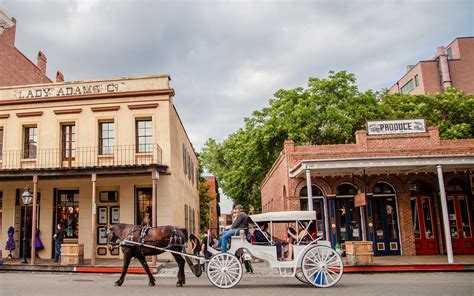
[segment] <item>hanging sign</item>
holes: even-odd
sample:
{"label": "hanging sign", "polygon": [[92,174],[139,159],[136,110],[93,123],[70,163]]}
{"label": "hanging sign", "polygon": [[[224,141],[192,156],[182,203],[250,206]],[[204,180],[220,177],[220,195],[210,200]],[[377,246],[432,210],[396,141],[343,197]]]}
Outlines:
{"label": "hanging sign", "polygon": [[365,206],[366,204],[366,194],[364,193],[359,190],[357,194],[354,195],[354,206],[356,207]]}
{"label": "hanging sign", "polygon": [[425,120],[423,119],[404,119],[402,120],[381,120],[367,121],[367,129],[368,135],[397,135],[404,134],[423,133],[427,132]]}

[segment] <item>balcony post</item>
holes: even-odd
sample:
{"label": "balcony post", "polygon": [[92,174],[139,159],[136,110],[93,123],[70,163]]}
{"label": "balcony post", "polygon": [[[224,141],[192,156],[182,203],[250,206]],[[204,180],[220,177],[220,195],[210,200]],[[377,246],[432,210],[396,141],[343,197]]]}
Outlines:
{"label": "balcony post", "polygon": [[[36,222],[37,212],[36,214],[37,208],[37,187],[38,177],[37,175],[33,175],[33,191],[32,220],[32,224],[31,245],[31,257],[30,264],[33,265],[35,264],[36,254],[36,248],[35,244],[36,234],[36,229],[37,227]],[[25,236],[27,235],[25,232]],[[26,211],[25,214],[26,216]]]}
{"label": "balcony post", "polygon": [[[152,223],[152,227],[156,227],[157,225],[157,181],[159,178],[159,173],[155,170],[153,170],[152,173]],[[157,258],[155,254],[152,258],[152,265],[156,267],[156,260]]]}
{"label": "balcony post", "polygon": [[93,173],[92,176],[92,218],[91,223],[92,227],[91,231],[92,237],[91,242],[92,240],[91,253],[91,265],[94,266],[96,265],[96,257],[97,235],[97,229],[96,225],[97,217],[96,196],[96,183],[97,177],[96,173]]}

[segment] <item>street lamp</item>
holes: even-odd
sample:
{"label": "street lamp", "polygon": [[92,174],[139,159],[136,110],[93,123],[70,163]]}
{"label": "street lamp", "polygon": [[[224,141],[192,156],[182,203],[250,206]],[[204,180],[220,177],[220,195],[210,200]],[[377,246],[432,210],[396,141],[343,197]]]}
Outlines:
{"label": "street lamp", "polygon": [[24,222],[24,226],[23,245],[23,258],[22,263],[27,263],[27,241],[26,237],[27,235],[26,231],[27,217],[27,208],[32,199],[32,195],[30,191],[29,190],[29,186],[27,185],[24,190],[22,197],[23,204],[25,205]]}

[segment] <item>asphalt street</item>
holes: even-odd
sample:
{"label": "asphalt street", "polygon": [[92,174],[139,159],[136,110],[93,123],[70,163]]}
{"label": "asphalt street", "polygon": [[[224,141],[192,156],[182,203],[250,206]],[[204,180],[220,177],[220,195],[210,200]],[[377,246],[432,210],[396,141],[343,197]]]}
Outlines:
{"label": "asphalt street", "polygon": [[434,273],[406,273],[346,274],[336,286],[325,289],[316,288],[302,284],[293,278],[286,278],[246,274],[237,286],[229,290],[221,290],[213,286],[204,275],[200,279],[188,275],[186,286],[181,288],[175,287],[176,277],[165,274],[156,276],[158,286],[148,287],[148,278],[143,275],[127,275],[123,287],[115,287],[114,283],[118,278],[119,274],[89,274],[65,273],[13,272],[1,272],[0,277],[0,295],[7,295],[128,295],[191,295],[195,296],[204,295],[303,295],[433,295],[474,295],[474,273],[470,272],[456,273],[452,272]]}

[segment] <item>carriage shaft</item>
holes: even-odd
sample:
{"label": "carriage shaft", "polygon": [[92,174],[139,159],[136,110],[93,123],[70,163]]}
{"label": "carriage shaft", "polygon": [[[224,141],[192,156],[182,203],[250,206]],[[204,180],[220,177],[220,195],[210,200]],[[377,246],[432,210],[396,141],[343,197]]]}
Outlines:
{"label": "carriage shaft", "polygon": [[184,252],[180,252],[172,250],[165,248],[155,246],[137,242],[128,240],[123,240],[121,245],[125,245],[129,244],[135,246],[139,246],[154,249],[180,255],[187,257],[193,258],[199,260],[205,259],[203,258],[205,257],[198,256]]}

